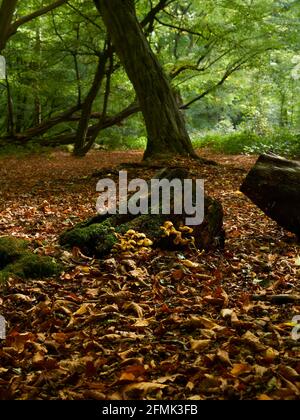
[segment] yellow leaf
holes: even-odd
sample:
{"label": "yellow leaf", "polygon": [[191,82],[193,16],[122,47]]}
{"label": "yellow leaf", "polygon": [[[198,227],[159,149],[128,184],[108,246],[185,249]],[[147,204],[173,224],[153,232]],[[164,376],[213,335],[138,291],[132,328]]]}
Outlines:
{"label": "yellow leaf", "polygon": [[123,373],[122,373],[119,379],[119,381],[132,381],[136,380],[136,378],[134,374],[132,373],[125,372]]}
{"label": "yellow leaf", "polygon": [[186,386],[187,389],[191,391],[194,389],[195,385],[193,382],[189,381]]}
{"label": "yellow leaf", "polygon": [[270,401],[273,399],[271,398],[267,395],[265,394],[261,394],[258,398],[258,400],[265,401]]}
{"label": "yellow leaf", "polygon": [[43,361],[44,359],[44,354],[40,352],[36,352],[38,353],[35,353],[33,359],[33,363],[39,363]]}
{"label": "yellow leaf", "polygon": [[139,328],[147,327],[149,326],[149,322],[146,320],[141,320],[143,319],[139,320],[132,326]]}
{"label": "yellow leaf", "polygon": [[247,364],[234,364],[233,367],[232,371],[231,369],[231,374],[234,376],[240,376],[242,374],[251,372],[251,366],[250,366]]}
{"label": "yellow leaf", "polygon": [[270,363],[272,362],[278,357],[279,353],[278,351],[270,347],[268,348],[267,348],[264,354],[264,357],[263,357],[265,361]]}
{"label": "yellow leaf", "polygon": [[78,315],[83,315],[87,313],[91,307],[95,306],[94,305],[85,303],[86,304],[83,304],[74,314],[73,312],[73,316]]}
{"label": "yellow leaf", "polygon": [[182,264],[185,266],[189,268],[197,268],[201,265],[200,264],[193,262],[189,260],[184,260],[183,259]]}
{"label": "yellow leaf", "polygon": [[76,269],[80,271],[82,273],[89,274],[90,272],[90,268],[86,266],[77,266]]}

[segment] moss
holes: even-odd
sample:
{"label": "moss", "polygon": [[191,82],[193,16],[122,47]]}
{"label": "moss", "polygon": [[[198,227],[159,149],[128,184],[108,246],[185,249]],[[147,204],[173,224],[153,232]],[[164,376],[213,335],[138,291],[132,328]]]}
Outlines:
{"label": "moss", "polygon": [[28,247],[28,245],[27,241],[22,240],[11,237],[1,237],[0,240],[0,269],[2,269],[9,264],[10,264],[17,260],[25,252]]}
{"label": "moss", "polygon": [[6,280],[10,275],[14,275],[23,278],[36,278],[51,277],[60,274],[62,270],[62,268],[56,261],[49,257],[40,256],[35,254],[29,253],[25,254],[19,259],[16,262],[5,267],[5,269],[0,272],[0,280]]}
{"label": "moss", "polygon": [[159,240],[162,236],[162,232],[161,227],[166,220],[167,220],[168,216],[158,215],[153,215],[142,215],[137,217],[128,223],[120,226],[119,229],[122,228],[125,232],[131,229],[141,232],[145,233],[148,238],[152,240]]}
{"label": "moss", "polygon": [[97,242],[97,244],[95,248],[95,252],[97,256],[101,256],[105,254],[110,252],[113,247],[117,242],[117,238],[116,237],[113,233],[110,232],[106,234],[105,235],[102,240]]}
{"label": "moss", "polygon": [[105,222],[88,225],[84,228],[82,224],[69,231],[63,233],[60,238],[60,244],[69,247],[78,247],[88,254],[102,254],[109,251],[115,243],[117,239],[112,231],[112,227],[110,221],[106,220]]}

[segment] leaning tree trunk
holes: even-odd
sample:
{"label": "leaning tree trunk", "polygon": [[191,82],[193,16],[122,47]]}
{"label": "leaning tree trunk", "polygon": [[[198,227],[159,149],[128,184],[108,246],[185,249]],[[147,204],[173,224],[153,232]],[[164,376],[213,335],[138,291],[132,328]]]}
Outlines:
{"label": "leaning tree trunk", "polygon": [[148,143],[144,158],[165,155],[195,155],[189,136],[186,129],[184,119],[176,101],[176,97],[164,72],[153,52],[147,40],[137,19],[133,0],[94,0],[97,7],[101,14],[117,53],[135,89],[144,118],[148,136]]}
{"label": "leaning tree trunk", "polygon": [[270,154],[260,156],[260,157],[248,175],[241,187],[241,191],[248,197],[268,216],[274,220],[281,226],[291,232],[296,234],[300,239],[300,162],[288,160],[276,155]]}

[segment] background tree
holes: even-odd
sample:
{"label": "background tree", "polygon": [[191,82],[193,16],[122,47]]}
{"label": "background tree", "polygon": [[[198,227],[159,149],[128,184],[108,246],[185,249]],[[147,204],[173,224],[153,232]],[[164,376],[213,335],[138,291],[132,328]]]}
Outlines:
{"label": "background tree", "polygon": [[[242,150],[240,145],[245,145],[245,150],[257,150],[249,144],[257,137],[257,148],[269,136],[279,138],[279,129],[283,137],[296,138],[300,120],[299,81],[291,77],[299,54],[298,41],[299,4],[293,1],[275,2],[268,0],[255,0],[251,2],[220,0],[204,0],[201,4],[195,0],[158,0],[154,2],[140,0],[135,3],[137,19],[149,44],[176,96],[177,104],[184,113],[186,125],[192,142],[197,145],[211,142],[222,145],[229,135],[231,150]],[[0,83],[0,135],[5,142],[24,144],[34,141],[47,145],[75,144],[81,155],[86,153],[95,141],[105,147],[147,147],[147,135],[143,118],[136,100],[136,93],[120,59],[113,50],[105,62],[103,78],[98,91],[92,93],[93,99],[89,113],[84,105],[91,90],[99,61],[99,56],[105,52],[108,38],[106,27],[92,0],[71,0],[60,7],[52,8],[58,2],[31,0],[27,2],[17,2],[12,18],[9,33],[13,34],[3,53],[7,61],[8,78]],[[36,16],[41,10],[45,11],[41,18]],[[9,12],[1,1],[2,11]],[[274,147],[268,143],[267,148]]]}

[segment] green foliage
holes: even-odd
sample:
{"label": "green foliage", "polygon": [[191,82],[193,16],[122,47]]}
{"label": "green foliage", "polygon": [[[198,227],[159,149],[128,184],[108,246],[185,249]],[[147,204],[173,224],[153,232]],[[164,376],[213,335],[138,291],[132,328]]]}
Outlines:
{"label": "green foliage", "polygon": [[31,141],[33,142],[29,142],[24,145],[19,145],[11,143],[0,143],[0,160],[2,158],[1,157],[12,156],[19,158],[30,155],[35,155],[35,154],[39,155],[41,154],[46,155],[50,155],[53,150],[53,148],[44,146],[41,144]]}
{"label": "green foliage", "polygon": [[217,152],[228,154],[258,154],[271,152],[291,158],[300,158],[300,141],[299,134],[294,134],[287,130],[279,130],[276,132],[270,132],[268,135],[260,136],[252,132],[246,131],[234,132],[226,135],[217,133],[213,134],[209,134],[201,138],[196,139],[193,143],[195,148],[200,148],[207,147]]}
{"label": "green foliage", "polygon": [[[202,99],[194,103],[185,113],[189,130],[196,139],[208,132],[216,139],[216,149],[221,144],[229,150],[239,150],[234,137],[245,146],[245,151],[257,151],[269,147],[269,140],[276,142],[270,146],[277,150],[284,144],[273,134],[278,128],[286,130],[286,138],[293,137],[300,127],[300,85],[296,69],[299,62],[299,2],[275,2],[271,0],[254,0],[250,2],[225,0],[175,0],[168,3],[164,10],[158,13],[152,27],[145,26],[152,47],[184,104],[202,94]],[[0,82],[0,136],[10,135],[12,130],[19,133],[61,113],[83,101],[91,87],[98,59],[107,38],[102,20],[92,0],[73,0],[42,17],[23,24],[11,39],[3,53],[7,61],[8,79]],[[145,149],[146,137],[144,123],[140,116],[136,116],[119,125],[101,132],[97,142],[107,149]],[[116,115],[134,101],[135,95],[132,85],[115,56],[115,68],[111,80],[107,116]],[[79,120],[71,119],[54,126],[44,136],[48,138],[63,134],[75,134]],[[8,146],[0,148],[0,154],[19,154],[44,151],[35,142],[25,148]],[[42,1],[33,0],[26,2],[18,2],[16,16],[27,15],[40,8]],[[142,21],[155,3],[144,0],[136,2],[137,16]],[[104,99],[104,84],[93,106],[93,112],[101,112]],[[288,140],[289,153],[297,153],[297,147],[292,140]],[[12,105],[13,123],[9,120],[8,111],[9,93]],[[253,141],[256,134],[260,139]]]}

